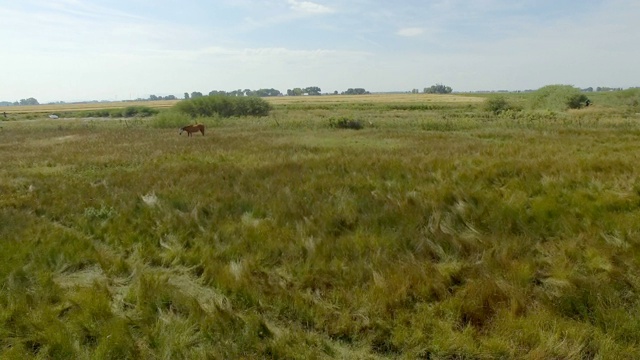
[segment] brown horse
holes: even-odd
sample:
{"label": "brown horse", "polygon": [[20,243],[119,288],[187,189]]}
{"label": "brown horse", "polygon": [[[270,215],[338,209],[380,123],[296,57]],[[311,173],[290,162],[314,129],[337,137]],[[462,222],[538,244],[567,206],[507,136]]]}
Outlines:
{"label": "brown horse", "polygon": [[192,136],[192,133],[200,131],[204,137],[205,129],[205,128],[203,124],[197,124],[195,125],[191,125],[185,126],[180,128],[180,132],[179,134],[181,135],[183,131],[186,131],[189,137]]}

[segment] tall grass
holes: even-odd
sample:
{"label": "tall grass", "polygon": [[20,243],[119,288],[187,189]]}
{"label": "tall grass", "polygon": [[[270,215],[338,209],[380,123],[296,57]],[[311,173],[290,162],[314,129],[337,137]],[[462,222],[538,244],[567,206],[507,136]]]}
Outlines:
{"label": "tall grass", "polygon": [[[193,120],[170,110],[130,127],[116,121],[39,121],[3,123],[0,144],[0,277],[0,358],[485,358],[637,358],[640,354],[639,244],[640,182],[636,164],[640,127],[613,106],[552,113],[521,111],[497,116],[486,112],[481,102],[442,105],[444,110],[395,108],[379,100],[367,109],[314,107],[312,102],[299,109],[279,105],[261,122],[247,116],[228,119],[205,117],[216,130],[187,140],[171,129]],[[331,128],[330,118],[356,118],[369,125],[358,132]]]}

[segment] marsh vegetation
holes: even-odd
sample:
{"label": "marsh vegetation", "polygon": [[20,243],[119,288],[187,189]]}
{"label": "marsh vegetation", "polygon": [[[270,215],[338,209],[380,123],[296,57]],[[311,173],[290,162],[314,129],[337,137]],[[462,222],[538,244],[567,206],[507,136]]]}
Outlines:
{"label": "marsh vegetation", "polygon": [[[594,106],[576,110],[534,108],[532,94],[506,95],[500,111],[489,111],[482,96],[428,95],[274,98],[268,117],[197,117],[164,108],[159,114],[134,121],[78,119],[45,120],[46,114],[35,115],[33,120],[3,121],[0,137],[0,357],[9,359],[244,358],[396,358],[459,359],[640,358],[640,203],[640,139],[639,92],[589,94]],[[177,127],[197,120],[207,125],[207,136],[178,137]],[[333,118],[361,123],[359,132],[331,126]]]}

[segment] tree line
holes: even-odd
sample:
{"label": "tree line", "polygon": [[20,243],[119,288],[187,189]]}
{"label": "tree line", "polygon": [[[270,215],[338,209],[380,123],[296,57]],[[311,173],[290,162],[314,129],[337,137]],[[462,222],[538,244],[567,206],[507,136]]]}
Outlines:
{"label": "tree line", "polygon": [[[283,96],[284,94],[279,90],[272,88],[263,88],[258,90],[244,89],[239,89],[230,91],[218,90],[213,90],[208,93],[209,96],[242,96],[265,97]],[[311,87],[288,89],[286,93],[287,96],[318,95],[321,95],[321,89],[315,85]],[[191,99],[206,96],[201,92],[194,91],[190,93],[186,92],[184,94],[184,99]]]}
{"label": "tree line", "polygon": [[[257,89],[259,90],[243,89],[239,89],[230,91],[218,90],[212,90],[207,95],[236,96],[271,97],[285,95],[279,90],[271,88]],[[286,90],[286,96],[316,96],[323,95],[320,87],[315,86],[305,87],[306,88],[298,87]],[[441,84],[437,84],[423,88],[423,93],[430,94],[449,94],[454,90],[449,86]],[[32,97],[13,102],[9,101],[0,101],[0,106],[16,106],[39,105],[38,100]],[[325,94],[342,95],[365,95],[371,93],[363,88],[350,88],[345,91],[340,92],[336,91]],[[178,96],[172,95],[163,96],[151,95],[147,99],[139,98],[135,101],[179,100]],[[624,88],[608,87],[599,87],[595,88],[591,87],[580,89],[584,92],[591,92],[620,91]],[[184,92],[184,99],[196,98],[205,96],[203,93],[195,91],[190,93]],[[413,88],[410,93],[418,94],[421,90]],[[59,103],[64,105],[64,101],[49,103],[53,104]],[[525,90],[526,93],[534,90]],[[90,101],[94,103],[99,101]]]}
{"label": "tree line", "polygon": [[[264,97],[289,96],[313,96],[328,95],[329,93],[323,94],[321,88],[317,86],[312,86],[308,87],[296,87],[292,89],[287,89],[286,94],[274,88],[264,88],[256,90],[246,89],[239,89],[230,91],[218,90],[213,90],[208,93],[209,96],[226,96],[237,97],[241,96]],[[369,94],[371,93],[363,88],[349,88],[349,89],[340,93],[337,90],[330,94],[336,95],[340,94],[345,95],[360,95]],[[183,98],[186,99],[191,99],[205,96],[208,95],[201,92],[195,91],[193,93],[185,92]]]}
{"label": "tree line", "polygon": [[33,97],[26,99],[22,99],[18,101],[14,102],[2,101],[0,101],[0,106],[16,106],[35,105],[39,105],[39,102],[34,98]]}

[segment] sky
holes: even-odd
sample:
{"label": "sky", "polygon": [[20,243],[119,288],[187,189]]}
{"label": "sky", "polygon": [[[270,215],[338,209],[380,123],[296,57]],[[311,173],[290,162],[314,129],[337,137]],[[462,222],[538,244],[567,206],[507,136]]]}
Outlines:
{"label": "sky", "polygon": [[0,0],[0,101],[15,101],[34,96],[39,102],[100,100],[124,100],[171,95],[182,97],[185,92],[223,90],[273,88],[283,91],[297,87],[319,86],[325,93],[361,87],[373,92],[421,90],[435,84],[444,84],[459,92],[536,89],[549,84],[567,84],[583,88],[602,86],[626,88],[640,86],[640,0],[628,0],[314,0]]}

